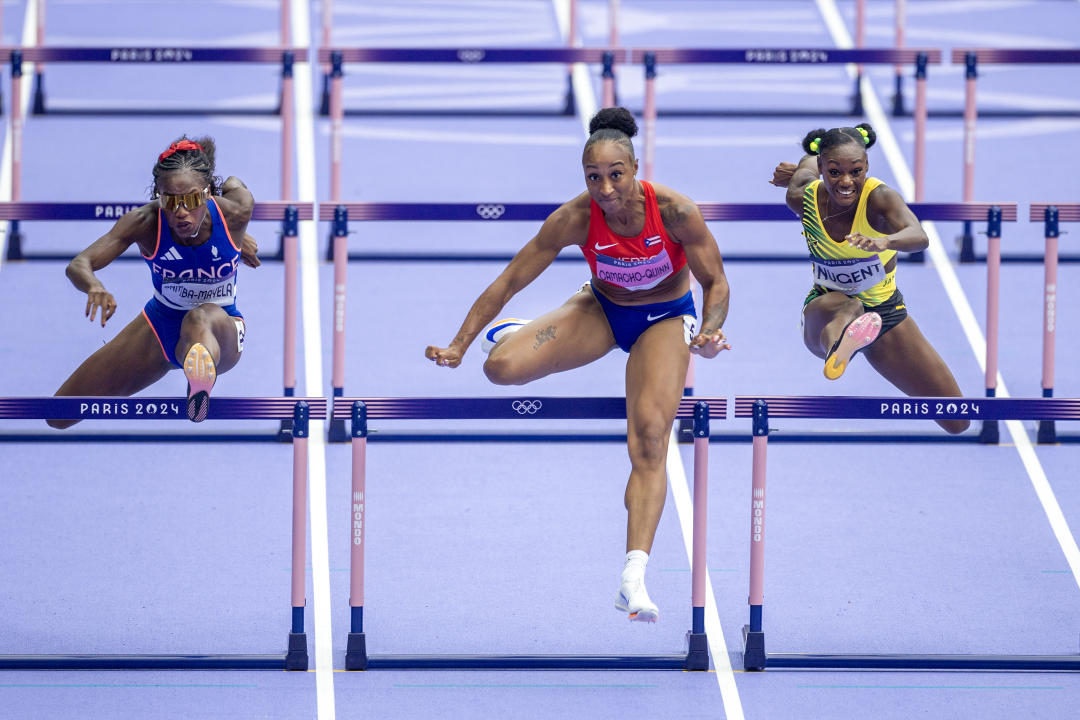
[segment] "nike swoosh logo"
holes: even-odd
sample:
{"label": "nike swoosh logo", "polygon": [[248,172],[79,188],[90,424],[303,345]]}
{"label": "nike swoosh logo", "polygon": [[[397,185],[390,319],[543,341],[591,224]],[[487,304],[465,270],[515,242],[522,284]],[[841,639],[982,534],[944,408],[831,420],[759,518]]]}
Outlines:
{"label": "nike swoosh logo", "polygon": [[594,249],[598,251],[606,249],[614,246],[618,243],[610,243],[612,244],[603,245],[595,244]]}
{"label": "nike swoosh logo", "polygon": [[670,313],[670,311],[654,316],[650,313],[647,317],[647,320],[650,322],[664,317]]}

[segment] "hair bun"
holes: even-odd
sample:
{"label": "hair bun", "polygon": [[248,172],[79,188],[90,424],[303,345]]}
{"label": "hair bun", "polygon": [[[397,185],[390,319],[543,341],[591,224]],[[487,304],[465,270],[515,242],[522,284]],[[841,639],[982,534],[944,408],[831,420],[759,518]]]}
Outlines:
{"label": "hair bun", "polygon": [[630,111],[622,107],[600,109],[591,119],[589,125],[589,135],[599,130],[609,129],[621,131],[629,137],[635,136],[638,131],[637,123]]}

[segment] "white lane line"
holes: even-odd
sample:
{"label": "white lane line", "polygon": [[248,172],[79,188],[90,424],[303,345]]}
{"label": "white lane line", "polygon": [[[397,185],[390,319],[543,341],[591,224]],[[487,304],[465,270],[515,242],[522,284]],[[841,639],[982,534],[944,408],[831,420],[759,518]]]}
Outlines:
{"label": "white lane line", "polygon": [[[571,84],[577,112],[579,119],[582,123],[584,134],[588,136],[588,127],[589,121],[598,109],[591,77],[586,63],[573,63],[571,73]],[[570,0],[553,0],[554,8],[561,36],[564,41],[569,37],[570,13]],[[580,30],[578,45],[580,45]],[[579,15],[579,29],[581,24]]]}
{"label": "white lane line", "polygon": [[[743,710],[726,645],[712,585],[710,580],[706,585],[705,629],[727,720],[744,720]],[[667,473],[681,528],[687,555],[692,564],[693,546],[693,505],[677,439],[677,433],[674,429],[669,438],[667,462]],[[708,566],[704,570],[708,578]]]}
{"label": "white lane line", "polygon": [[[12,130],[10,121],[5,124],[3,153],[0,159],[0,199],[11,202],[13,177]],[[36,44],[37,26],[37,0],[28,0],[25,9],[21,45],[32,46]],[[23,63],[23,80],[20,93],[21,107],[21,120],[25,125],[35,70],[34,63]],[[7,252],[7,242],[10,232],[11,222],[0,223],[0,270]],[[6,112],[10,116],[10,106]],[[9,96],[8,103],[12,102]]]}
{"label": "white lane line", "polygon": [[[326,484],[325,424],[321,421],[311,421],[309,441],[309,495],[316,686],[317,716],[319,720],[335,720],[335,709]],[[300,261],[305,393],[310,396],[323,396],[319,273],[320,262],[317,250],[317,220],[300,222],[298,242]],[[298,201],[316,202],[315,138],[312,75],[315,69],[311,62],[297,62],[294,67],[295,117]],[[308,0],[300,0],[291,4],[291,25],[294,47],[311,48],[310,10]]]}
{"label": "white lane line", "polygon": [[[1004,422],[1058,542],[1071,569],[1075,581],[1080,588],[1080,551],[1025,429],[1020,421],[1013,420]],[[930,242],[928,253],[962,326],[965,335],[981,369],[985,372],[985,339],[934,224],[928,221],[923,223]],[[914,182],[882,106],[868,78],[864,75],[860,89],[865,111],[877,134],[901,192],[907,198],[913,197]],[[816,0],[837,47],[849,48],[853,45],[834,0]],[[997,397],[1010,396],[1000,371],[997,376]],[[848,65],[849,72],[854,78],[855,69]]]}

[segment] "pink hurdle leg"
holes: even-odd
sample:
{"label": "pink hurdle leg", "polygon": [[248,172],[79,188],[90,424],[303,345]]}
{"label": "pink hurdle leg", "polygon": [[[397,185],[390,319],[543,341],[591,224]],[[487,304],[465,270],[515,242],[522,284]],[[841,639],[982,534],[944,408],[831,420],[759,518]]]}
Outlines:
{"label": "pink hurdle leg", "polygon": [[[366,465],[366,437],[352,437],[352,477],[351,528],[352,526],[350,561],[350,608],[362,608],[364,604],[364,529]],[[357,628],[354,622],[353,632],[362,632],[362,618]]]}
{"label": "pink hurdle leg", "polygon": [[293,609],[294,623],[294,632],[303,632],[303,610],[305,603],[307,512],[307,487],[308,437],[293,437],[293,469],[292,564],[291,602]]}
{"label": "pink hurdle leg", "polygon": [[367,411],[364,402],[356,401],[351,409],[352,421],[352,477],[350,507],[351,538],[350,543],[350,631],[347,638],[345,665],[347,670],[366,670],[368,662],[363,624],[364,594],[364,562],[366,495],[366,469]]}
{"label": "pink hurdle leg", "polygon": [[[749,603],[751,607],[751,630],[761,631],[761,608],[763,600],[764,550],[765,524],[767,436],[754,436],[753,441],[751,523],[751,547],[750,570]],[[757,608],[756,624],[754,608]]]}
{"label": "pink hurdle leg", "polygon": [[748,603],[750,607],[750,623],[743,627],[743,661],[745,670],[764,670],[767,662],[762,624],[764,567],[765,508],[766,496],[766,457],[768,433],[768,408],[764,400],[756,400],[753,409],[753,442],[751,517],[751,544]]}
{"label": "pink hurdle leg", "polygon": [[[707,543],[707,502],[709,437],[699,437],[695,432],[694,447],[693,541],[692,562],[692,602],[694,617],[693,633],[704,633],[703,612],[706,597],[707,567],[706,551]],[[700,628],[697,621],[700,608],[702,614]]]}
{"label": "pink hurdle leg", "polygon": [[1055,363],[1056,314],[1058,258],[1058,235],[1045,237],[1044,278],[1043,349],[1042,378],[1042,387],[1044,396],[1050,396],[1047,391],[1051,393],[1054,385]]}
{"label": "pink hurdle leg", "polygon": [[284,294],[285,298],[284,317],[284,348],[283,379],[284,395],[290,396],[295,394],[296,380],[296,346],[297,324],[297,292],[298,240],[295,235],[287,235],[283,237],[284,249]]}
{"label": "pink hurdle leg", "polygon": [[985,360],[986,370],[985,379],[988,398],[992,397],[996,389],[996,382],[998,371],[999,308],[1000,264],[1000,237],[996,237],[991,233],[988,237],[987,264],[987,315],[986,319],[987,337],[986,356]]}

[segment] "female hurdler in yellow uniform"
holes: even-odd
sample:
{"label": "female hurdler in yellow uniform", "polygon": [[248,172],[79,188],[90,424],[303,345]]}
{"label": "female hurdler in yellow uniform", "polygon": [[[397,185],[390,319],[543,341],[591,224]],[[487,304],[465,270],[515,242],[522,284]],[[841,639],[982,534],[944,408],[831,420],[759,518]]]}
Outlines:
{"label": "female hurdler in yellow uniform", "polygon": [[[783,161],[776,167],[771,184],[787,188],[786,204],[800,216],[810,255],[814,283],[803,306],[804,343],[811,352],[826,361],[824,371],[828,379],[839,379],[854,353],[861,350],[873,368],[904,393],[914,396],[961,397],[961,392],[952,373],[907,312],[904,300],[895,282],[896,251],[912,252],[924,249],[930,244],[918,220],[899,194],[879,180],[868,176],[867,149],[873,145],[877,137],[868,123],[852,128],[817,129],[808,133],[801,144],[806,154],[797,165]],[[937,423],[950,433],[963,432],[970,424],[965,420],[942,420]]]}

